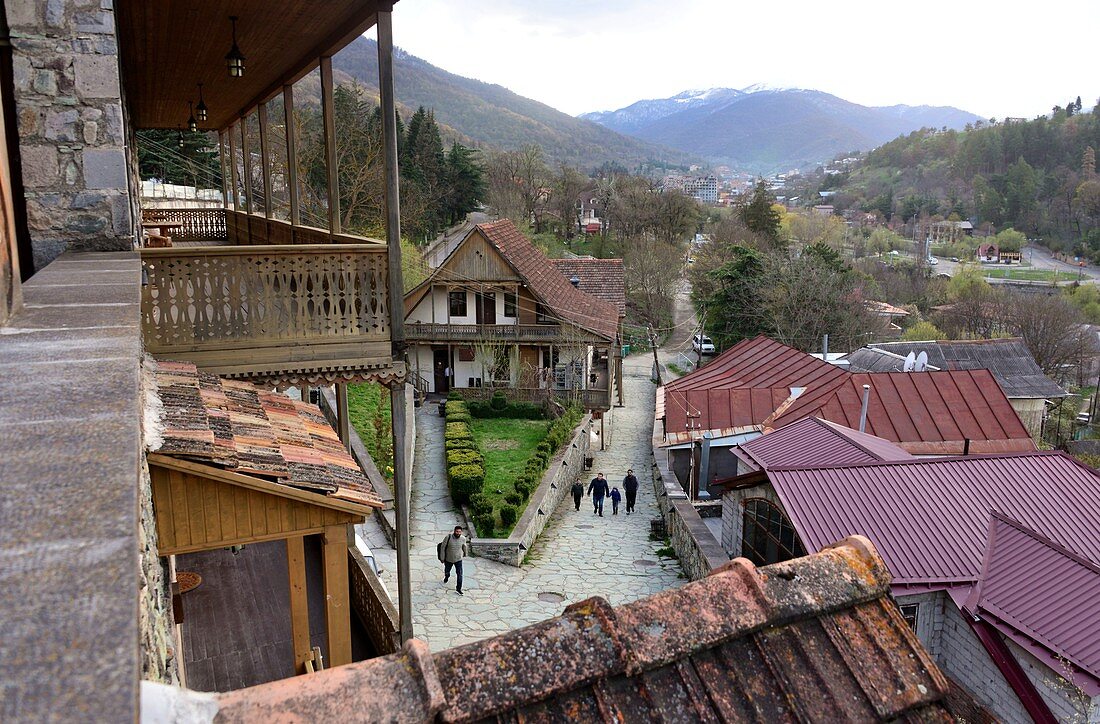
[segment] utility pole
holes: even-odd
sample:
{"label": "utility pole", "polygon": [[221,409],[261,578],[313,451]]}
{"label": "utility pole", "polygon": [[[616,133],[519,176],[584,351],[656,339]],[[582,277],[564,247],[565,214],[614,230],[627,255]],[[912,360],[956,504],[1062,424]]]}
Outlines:
{"label": "utility pole", "polygon": [[651,345],[654,361],[654,374],[658,386],[662,386],[662,381],[659,360],[658,362],[657,343],[657,339],[655,331],[651,327],[647,327]]}

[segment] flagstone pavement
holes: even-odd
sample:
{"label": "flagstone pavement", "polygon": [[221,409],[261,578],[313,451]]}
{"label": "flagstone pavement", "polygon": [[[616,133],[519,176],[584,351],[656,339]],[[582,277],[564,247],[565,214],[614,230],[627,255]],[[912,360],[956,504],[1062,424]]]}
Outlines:
{"label": "flagstone pavement", "polygon": [[[602,470],[613,485],[620,485],[627,469],[632,467],[641,482],[635,515],[625,516],[625,496],[618,516],[612,515],[610,501],[606,501],[603,519],[593,514],[591,503],[585,499],[577,512],[570,498],[562,502],[520,569],[483,558],[465,558],[463,596],[456,594],[454,574],[448,584],[442,582],[442,566],[436,559],[436,545],[462,518],[450,499],[443,467],[443,423],[433,403],[418,408],[411,518],[411,567],[414,632],[435,651],[475,641],[562,614],[565,606],[598,594],[615,606],[685,583],[677,560],[657,556],[663,542],[650,540],[650,521],[660,515],[654,498],[650,460],[655,387],[649,378],[652,359],[637,355],[624,361],[625,407],[614,410],[614,433],[607,451],[594,450],[595,463],[591,476]],[[396,555],[373,518],[359,528],[383,570],[382,579],[395,600],[397,595]]]}

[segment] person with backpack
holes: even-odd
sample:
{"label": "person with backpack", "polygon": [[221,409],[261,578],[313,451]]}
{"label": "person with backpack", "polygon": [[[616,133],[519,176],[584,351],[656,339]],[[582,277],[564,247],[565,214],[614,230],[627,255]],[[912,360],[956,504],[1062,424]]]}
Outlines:
{"label": "person with backpack", "polygon": [[462,590],[463,576],[463,560],[468,554],[468,538],[464,535],[462,526],[456,525],[452,533],[446,536],[437,546],[437,556],[444,565],[444,583],[448,583],[452,567],[456,570],[457,585],[456,590],[459,595],[464,595]]}
{"label": "person with backpack", "polygon": [[635,512],[635,506],[639,483],[632,469],[628,469],[627,474],[623,482],[623,489],[626,495],[626,515]]}

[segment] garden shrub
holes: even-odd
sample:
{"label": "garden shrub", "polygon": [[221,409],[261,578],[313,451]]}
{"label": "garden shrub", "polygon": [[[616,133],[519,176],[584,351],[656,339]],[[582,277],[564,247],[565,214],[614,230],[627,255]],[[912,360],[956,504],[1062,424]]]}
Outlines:
{"label": "garden shrub", "polygon": [[495,520],[492,507],[490,506],[488,513],[478,514],[473,517],[474,525],[478,536],[484,538],[491,537],[495,528]]}
{"label": "garden shrub", "polygon": [[[447,397],[448,401],[457,400],[461,401],[463,398],[461,394],[456,390],[451,390]],[[448,402],[449,407],[450,402]]]}
{"label": "garden shrub", "polygon": [[499,412],[500,411],[505,411],[508,405],[508,400],[502,391],[496,391],[493,395],[489,403],[490,408]]}
{"label": "garden shrub", "polygon": [[484,456],[476,449],[463,449],[455,450],[453,449],[446,452],[447,467],[465,464],[474,464],[484,468]]}
{"label": "garden shrub", "polygon": [[540,405],[529,403],[507,403],[503,409],[496,409],[492,406],[492,402],[478,401],[468,401],[468,409],[472,417],[487,419],[499,418],[514,419],[528,419],[535,420],[544,419],[545,415]]}
{"label": "garden shrub", "polygon": [[468,439],[472,440],[473,436],[469,424],[462,422],[448,422],[445,427],[445,440],[462,439]]}
{"label": "garden shrub", "polygon": [[516,507],[512,505],[503,505],[500,510],[500,516],[503,527],[511,527],[516,523],[518,516]]}
{"label": "garden shrub", "polygon": [[479,515],[491,515],[493,511],[493,503],[482,493],[477,493],[471,496],[470,507],[475,517]]}
{"label": "garden shrub", "polygon": [[447,451],[456,450],[464,450],[468,449],[477,450],[477,446],[475,441],[471,439],[450,439],[445,441],[445,446]]}
{"label": "garden shrub", "polygon": [[481,465],[465,464],[449,467],[448,474],[450,479],[452,496],[459,503],[468,503],[472,495],[481,492],[484,480],[484,469]]}
{"label": "garden shrub", "polygon": [[515,490],[521,497],[521,499],[526,500],[530,495],[532,488],[527,479],[521,479],[514,484]]}
{"label": "garden shrub", "polygon": [[552,448],[549,442],[545,440],[537,444],[536,449],[538,451],[542,451],[548,453],[550,452]]}
{"label": "garden shrub", "polygon": [[514,493],[509,493],[504,496],[505,501],[509,504],[513,506],[518,506],[524,501],[524,496],[517,492],[512,492]]}

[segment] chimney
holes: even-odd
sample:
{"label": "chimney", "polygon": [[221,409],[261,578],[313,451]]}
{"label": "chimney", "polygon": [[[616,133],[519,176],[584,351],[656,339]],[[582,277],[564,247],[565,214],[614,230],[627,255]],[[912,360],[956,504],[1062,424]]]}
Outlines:
{"label": "chimney", "polygon": [[829,334],[823,335],[822,356],[823,361],[828,362],[829,340]]}
{"label": "chimney", "polygon": [[864,384],[862,402],[859,425],[859,432],[865,432],[869,401],[870,384]]}
{"label": "chimney", "polygon": [[579,277],[575,275],[570,278],[570,282],[574,287],[579,288],[580,281],[581,281]]}
{"label": "chimney", "polygon": [[964,438],[963,453],[962,451],[963,456],[967,456],[969,454],[970,442],[970,438]]}

